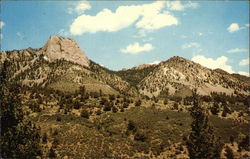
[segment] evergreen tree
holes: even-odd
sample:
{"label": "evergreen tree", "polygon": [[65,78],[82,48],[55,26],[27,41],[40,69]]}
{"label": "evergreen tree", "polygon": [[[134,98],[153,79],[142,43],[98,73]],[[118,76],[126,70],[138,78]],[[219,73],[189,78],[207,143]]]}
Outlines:
{"label": "evergreen tree", "polygon": [[225,151],[225,155],[227,159],[234,159],[234,154],[232,150],[229,146],[226,146]]}
{"label": "evergreen tree", "polygon": [[201,105],[198,96],[195,91],[193,94],[193,106],[190,111],[190,113],[194,120],[193,121],[191,125],[192,130],[189,136],[187,143],[189,154],[191,159],[211,159],[220,158],[220,154],[222,147],[218,139],[215,137],[213,129],[209,124],[208,122],[208,118],[207,114],[205,110]]}
{"label": "evergreen tree", "polygon": [[17,84],[11,83],[8,77],[9,67],[10,65],[8,61],[5,61],[1,69],[0,76],[0,92],[1,114],[1,142],[0,140],[1,148],[1,158],[33,158],[41,155],[40,146],[39,147],[40,138],[38,130],[32,123],[24,120],[23,112],[21,106],[20,93],[21,87]]}
{"label": "evergreen tree", "polygon": [[214,102],[212,107],[211,108],[211,113],[214,115],[218,115],[218,114],[220,110],[219,104],[216,102]]}

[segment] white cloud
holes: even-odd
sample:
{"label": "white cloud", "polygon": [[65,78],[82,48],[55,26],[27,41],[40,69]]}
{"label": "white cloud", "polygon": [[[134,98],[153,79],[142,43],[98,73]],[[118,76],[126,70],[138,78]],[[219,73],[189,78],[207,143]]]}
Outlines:
{"label": "white cloud", "polygon": [[185,4],[183,4],[179,1],[169,1],[168,0],[167,5],[170,10],[181,11],[187,8],[197,8],[199,6],[198,3],[194,3],[190,1]]}
{"label": "white cloud", "polygon": [[241,66],[249,65],[249,61],[250,59],[248,58],[246,59],[242,59],[239,64]]}
{"label": "white cloud", "polygon": [[190,42],[192,43],[187,43],[182,45],[182,49],[192,48],[196,47],[195,48],[201,47],[199,46],[201,45],[195,42]]}
{"label": "white cloud", "polygon": [[246,27],[250,27],[250,24],[245,24]]}
{"label": "white cloud", "polygon": [[6,24],[2,21],[0,21],[0,29],[2,29],[5,25]]}
{"label": "white cloud", "polygon": [[238,71],[240,72],[237,72],[241,75],[248,76],[249,77],[250,76],[249,72]]}
{"label": "white cloud", "polygon": [[246,49],[234,48],[235,49],[231,49],[226,52],[230,53],[235,53],[248,52],[248,50]]}
{"label": "white cloud", "polygon": [[118,7],[114,12],[106,8],[101,11],[94,16],[89,15],[85,14],[77,17],[70,26],[70,30],[71,34],[76,35],[81,35],[88,32],[91,33],[95,33],[101,31],[114,32],[128,27],[134,23],[137,28],[140,29],[152,31],[160,28],[174,25],[178,25],[178,19],[169,12],[163,11],[165,6],[166,2],[162,1],[157,1],[150,4],[139,5],[123,6]]}
{"label": "white cloud", "polygon": [[155,61],[148,64],[152,65],[156,65],[160,63],[162,61]]}
{"label": "white cloud", "polygon": [[91,8],[91,6],[87,1],[83,0],[85,1],[81,1],[76,4],[73,8],[71,7],[72,8],[67,8],[67,13],[69,14],[73,14],[74,12],[80,14],[84,13],[85,10],[90,10]]}
{"label": "white cloud", "polygon": [[86,10],[90,10],[91,8],[90,4],[86,1],[81,1],[76,7],[75,9],[78,14],[80,14],[84,12]]}
{"label": "white cloud", "polygon": [[[2,29],[5,25],[6,24],[2,21],[0,21],[0,29]],[[4,36],[1,32],[0,34],[0,39],[3,39],[4,37]]]}
{"label": "white cloud", "polygon": [[178,21],[177,18],[172,15],[168,12],[164,12],[162,13],[153,13],[150,15],[145,14],[142,18],[142,19],[137,22],[136,25],[137,28],[148,30],[155,30],[159,29],[163,27],[174,25],[178,25]]}
{"label": "white cloud", "polygon": [[193,56],[192,61],[193,61],[202,65],[211,69],[214,69],[219,68],[224,70],[230,73],[234,73],[233,69],[232,71],[232,66],[231,66],[227,64],[228,58],[224,56],[218,57],[217,59],[209,58],[199,55],[194,57]]}
{"label": "white cloud", "polygon": [[232,33],[240,30],[240,28],[238,24],[237,23],[233,23],[227,28],[228,32]]}
{"label": "white cloud", "polygon": [[120,49],[120,52],[125,53],[132,54],[136,54],[142,52],[147,52],[153,50],[154,48],[152,45],[152,44],[147,43],[143,45],[141,45],[137,42],[134,43],[129,45],[124,49]]}

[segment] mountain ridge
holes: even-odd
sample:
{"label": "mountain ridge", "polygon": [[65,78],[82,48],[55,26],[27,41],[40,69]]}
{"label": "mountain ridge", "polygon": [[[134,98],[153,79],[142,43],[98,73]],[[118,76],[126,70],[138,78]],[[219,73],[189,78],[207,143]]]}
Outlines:
{"label": "mountain ridge", "polygon": [[50,37],[46,44],[42,48],[34,49],[30,48],[21,50],[3,51],[0,56],[1,68],[3,65],[4,61],[12,61],[10,73],[11,80],[19,80],[22,84],[30,86],[39,85],[44,87],[55,88],[60,87],[64,84],[74,88],[74,91],[82,85],[88,86],[89,89],[93,91],[99,91],[95,85],[99,85],[110,92],[119,92],[125,94],[136,95],[145,95],[150,97],[157,96],[167,91],[171,95],[184,95],[180,92],[189,92],[193,89],[196,88],[201,95],[209,95],[213,92],[222,92],[228,94],[237,94],[235,93],[249,94],[249,77],[247,77],[235,74],[230,74],[220,69],[213,70],[185,58],[176,56],[170,58],[157,64],[145,64],[133,67],[129,69],[117,71],[113,71],[103,67],[88,59],[88,58],[78,45],[75,40],[54,35]]}

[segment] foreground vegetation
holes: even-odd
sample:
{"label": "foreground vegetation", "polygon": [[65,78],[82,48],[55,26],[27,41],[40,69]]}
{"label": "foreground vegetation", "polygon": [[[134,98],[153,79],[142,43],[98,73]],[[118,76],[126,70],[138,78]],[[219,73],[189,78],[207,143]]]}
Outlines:
{"label": "foreground vegetation", "polygon": [[[174,97],[168,98],[159,98],[131,97],[120,95],[111,95],[103,94],[102,91],[90,93],[86,91],[85,87],[80,87],[79,91],[69,94],[58,91],[48,90],[40,88],[32,89],[25,87],[21,87],[19,95],[21,102],[16,104],[16,108],[22,108],[21,110],[13,109],[12,112],[24,114],[24,118],[20,119],[13,127],[17,130],[19,126],[31,120],[29,131],[25,132],[27,136],[25,140],[32,145],[39,146],[30,148],[24,141],[13,139],[19,143],[19,147],[25,147],[22,150],[14,149],[18,152],[10,152],[2,157],[8,157],[14,153],[17,157],[20,153],[32,157],[37,156],[55,158],[132,158],[136,157],[143,158],[196,158],[191,154],[199,154],[191,149],[194,145],[199,147],[200,140],[195,142],[196,139],[207,139],[200,142],[210,142],[209,153],[211,153],[209,158],[231,156],[238,158],[245,157],[249,155],[248,133],[249,131],[247,115],[247,111],[244,106],[241,107],[239,116],[235,119],[230,117],[233,112],[233,108],[228,108],[226,116],[222,115],[225,109],[221,102],[203,102],[205,97],[199,97],[199,108],[195,103],[193,97],[182,99]],[[201,112],[205,111],[204,117],[196,116],[200,106],[202,107]],[[6,133],[1,136],[7,140],[2,140],[2,146],[6,144],[10,137],[5,135]],[[4,152],[15,147],[11,146],[3,147]],[[2,120],[9,120],[9,114],[2,116]],[[203,147],[200,151],[202,156],[208,149]],[[29,155],[28,153],[31,150],[40,150]],[[37,132],[36,137],[28,136]],[[239,118],[245,119],[241,121],[235,120]],[[219,109],[214,111],[214,106]],[[203,120],[203,125],[198,124]],[[240,105],[244,103],[236,101]],[[231,105],[227,101],[226,105]],[[198,136],[203,132],[203,136]],[[23,133],[23,129],[19,130]]]}

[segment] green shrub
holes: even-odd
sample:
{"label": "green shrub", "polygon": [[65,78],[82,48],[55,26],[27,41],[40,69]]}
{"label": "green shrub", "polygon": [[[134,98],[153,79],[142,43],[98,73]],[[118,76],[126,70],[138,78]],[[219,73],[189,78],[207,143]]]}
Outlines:
{"label": "green shrub", "polygon": [[56,158],[57,156],[54,149],[52,148],[50,148],[48,156],[50,158]]}
{"label": "green shrub", "polygon": [[173,106],[174,111],[175,110],[178,110],[178,103],[176,101]]}
{"label": "green shrub", "polygon": [[225,151],[225,155],[227,159],[234,159],[234,154],[232,150],[229,146],[226,146]]}
{"label": "green shrub", "polygon": [[135,102],[135,106],[138,106],[136,107],[141,106],[141,100],[139,100]]}
{"label": "green shrub", "polygon": [[113,108],[112,106],[112,112],[115,113],[119,110],[118,109],[115,105]]}
{"label": "green shrub", "polygon": [[100,109],[99,108],[96,112],[96,115],[101,115],[101,113],[102,113]]}
{"label": "green shrub", "polygon": [[239,146],[240,149],[246,149],[244,150],[249,151],[249,145],[250,147],[249,141],[250,141],[249,139],[249,135],[247,135],[240,141]]}
{"label": "green shrub", "polygon": [[60,122],[62,120],[61,117],[62,116],[57,116],[56,119],[56,121]]}
{"label": "green shrub", "polygon": [[219,112],[219,104],[216,102],[214,102],[212,107],[211,108],[211,112],[213,115],[217,115]]}
{"label": "green shrub", "polygon": [[123,104],[123,108],[128,108],[129,104],[126,102],[124,103]]}
{"label": "green shrub", "polygon": [[111,102],[106,102],[103,108],[104,111],[110,111],[112,107],[112,106]]}
{"label": "green shrub", "polygon": [[136,131],[136,124],[131,120],[128,121],[127,130],[132,131]]}
{"label": "green shrub", "polygon": [[89,119],[90,114],[88,110],[85,109],[81,111],[81,117],[88,119]]}
{"label": "green shrub", "polygon": [[134,140],[141,141],[141,142],[145,142],[147,138],[147,136],[145,135],[146,134],[140,131],[136,132],[136,133],[134,137]]}
{"label": "green shrub", "polygon": [[168,99],[166,97],[164,100],[164,105],[167,105],[168,103]]}

